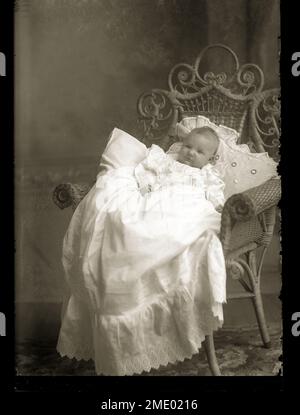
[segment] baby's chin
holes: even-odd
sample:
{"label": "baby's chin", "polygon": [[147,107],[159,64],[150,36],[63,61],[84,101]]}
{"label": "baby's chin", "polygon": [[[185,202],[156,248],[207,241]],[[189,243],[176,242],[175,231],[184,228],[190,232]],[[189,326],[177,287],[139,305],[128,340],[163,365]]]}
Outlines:
{"label": "baby's chin", "polygon": [[201,165],[194,164],[193,161],[183,157],[180,157],[176,160],[181,163],[189,166],[195,168],[201,169],[206,164],[208,163],[206,163]]}
{"label": "baby's chin", "polygon": [[180,155],[180,153],[177,159],[177,161],[183,164],[190,165],[192,165],[192,160],[191,160],[187,157],[183,155]]}
{"label": "baby's chin", "polygon": [[202,166],[194,164],[192,161],[186,160],[182,160],[184,161],[180,161],[181,163],[189,166],[195,168],[201,169],[204,166],[200,165]]}

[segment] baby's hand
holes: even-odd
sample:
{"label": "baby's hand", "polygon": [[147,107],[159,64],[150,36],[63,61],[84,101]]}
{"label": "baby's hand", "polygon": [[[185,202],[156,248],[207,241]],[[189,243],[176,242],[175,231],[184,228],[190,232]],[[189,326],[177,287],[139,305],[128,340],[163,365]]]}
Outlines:
{"label": "baby's hand", "polygon": [[222,213],[223,207],[222,205],[217,205],[219,206],[215,206],[217,207],[215,208],[217,212]]}

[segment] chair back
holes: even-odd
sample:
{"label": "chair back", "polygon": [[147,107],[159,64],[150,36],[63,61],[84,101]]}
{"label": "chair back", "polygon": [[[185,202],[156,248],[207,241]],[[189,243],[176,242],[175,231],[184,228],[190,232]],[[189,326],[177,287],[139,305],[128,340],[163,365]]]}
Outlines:
{"label": "chair back", "polygon": [[[264,75],[262,70],[258,65],[251,63],[246,63],[241,66],[235,52],[226,45],[214,44],[205,48],[198,56],[194,64],[180,63],[174,66],[171,70],[168,77],[168,89],[154,89],[141,95],[137,104],[139,119],[143,125],[144,134],[143,141],[148,145],[155,143],[166,149],[177,140],[175,133],[175,126],[181,119],[188,116],[203,115],[215,123],[224,125],[236,129],[240,134],[240,143],[247,143],[252,150],[258,152],[268,152],[271,157],[278,161],[278,154],[280,130],[280,111],[279,88],[264,90]],[[202,73],[201,69],[209,53],[210,59],[207,63],[217,65],[217,71],[209,70]],[[223,61],[226,70],[219,71]],[[226,65],[229,59],[232,65]],[[220,58],[225,54],[227,59]]]}

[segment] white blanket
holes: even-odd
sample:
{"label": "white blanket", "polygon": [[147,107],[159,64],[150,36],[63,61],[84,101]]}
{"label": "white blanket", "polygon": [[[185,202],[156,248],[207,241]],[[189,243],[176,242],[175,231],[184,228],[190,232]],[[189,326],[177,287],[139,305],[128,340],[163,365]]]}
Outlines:
{"label": "white blanket", "polygon": [[197,353],[205,336],[211,333],[223,324],[222,304],[226,301],[226,275],[222,247],[218,237],[221,215],[214,208],[223,201],[223,184],[210,165],[201,170],[186,166],[173,160],[156,146],[152,146],[145,161],[134,168],[123,167],[99,175],[96,183],[79,205],[74,213],[64,240],[63,253],[63,263],[68,283],[71,289],[63,310],[62,322],[57,349],[62,356],[79,359],[94,359],[97,374],[116,375],[130,375],[188,358]]}

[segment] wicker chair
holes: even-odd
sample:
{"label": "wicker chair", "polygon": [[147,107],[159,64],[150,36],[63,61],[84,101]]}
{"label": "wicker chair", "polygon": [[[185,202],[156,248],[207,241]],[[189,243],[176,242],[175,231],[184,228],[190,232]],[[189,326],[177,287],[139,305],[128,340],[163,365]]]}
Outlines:
{"label": "wicker chair", "polygon": [[[279,89],[263,90],[264,78],[262,70],[255,64],[245,64],[241,66],[235,53],[226,45],[216,44],[206,47],[198,56],[194,65],[182,63],[175,65],[170,72],[168,79],[168,90],[154,89],[140,96],[137,105],[144,132],[143,142],[148,145],[155,143],[166,149],[177,140],[174,134],[176,123],[185,116],[204,115],[217,124],[222,124],[235,129],[241,133],[241,142],[246,139],[247,144],[255,151],[260,152],[267,151],[274,159],[278,159],[279,135]],[[272,238],[276,218],[277,206],[281,196],[281,187],[279,179],[272,179],[259,186],[231,197],[226,201],[222,214],[220,237],[226,261],[227,275],[239,281],[243,289],[241,293],[228,294],[228,299],[240,298],[252,300],[264,347],[270,348],[270,340],[265,319],[260,288],[261,271],[266,250]],[[75,208],[92,186],[85,184],[77,184],[65,183],[56,187],[53,194],[53,200],[61,209],[71,206]],[[226,53],[233,63],[233,72],[215,73],[207,70],[202,76],[199,68],[208,52]],[[213,336],[206,336],[205,348],[210,369],[214,375],[220,375],[214,347]],[[261,248],[261,254],[257,255],[257,248]]]}

